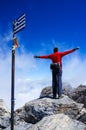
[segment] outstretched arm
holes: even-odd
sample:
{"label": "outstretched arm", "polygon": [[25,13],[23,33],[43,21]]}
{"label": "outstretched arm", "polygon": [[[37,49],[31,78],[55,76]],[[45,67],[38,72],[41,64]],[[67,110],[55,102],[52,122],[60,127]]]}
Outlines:
{"label": "outstretched arm", "polygon": [[75,51],[79,49],[79,47],[78,47],[74,48],[74,49],[63,52],[62,51],[62,56],[66,55]]}

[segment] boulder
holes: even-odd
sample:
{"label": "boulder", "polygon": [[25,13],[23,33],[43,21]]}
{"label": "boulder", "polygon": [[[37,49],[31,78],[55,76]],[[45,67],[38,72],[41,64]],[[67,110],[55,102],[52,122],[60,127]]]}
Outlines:
{"label": "boulder", "polygon": [[[43,118],[42,120],[37,123],[33,125],[29,124],[30,123],[22,122],[20,123],[15,126],[14,125],[14,130],[86,130],[86,125],[81,122],[78,121],[74,119],[72,119],[68,116],[64,114],[56,114],[54,115],[48,116]],[[5,129],[6,130],[10,130],[10,126],[9,128]]]}
{"label": "boulder", "polygon": [[83,103],[85,108],[86,108],[86,86],[85,85],[81,85],[76,88],[74,90],[71,94],[70,97],[71,98],[75,101],[79,103]]}
{"label": "boulder", "polygon": [[[30,124],[24,121],[18,121],[20,122],[16,122],[18,123],[14,125],[14,130],[26,130],[33,125],[31,124]],[[10,125],[9,127],[4,130],[10,130]]]}
{"label": "boulder", "polygon": [[[62,89],[63,93],[64,94],[68,96],[68,97],[79,103],[83,103],[84,105],[82,106],[86,108],[86,86],[85,85],[81,85],[74,89],[70,86],[71,85],[65,82],[64,84],[63,82],[63,91]],[[40,98],[47,97],[52,97],[52,87],[45,87],[42,91],[40,95]],[[81,121],[86,124],[86,110],[83,108],[79,114],[77,115],[77,119]]]}
{"label": "boulder", "polygon": [[[41,91],[40,98],[45,97],[52,97],[52,88],[53,87],[50,86],[46,87]],[[62,89],[63,93],[64,94],[69,96],[70,94],[73,90],[73,89],[70,84],[69,84],[65,82],[63,84],[63,91]]]}
{"label": "boulder", "polygon": [[66,115],[62,114],[55,114],[57,115],[53,115],[45,117],[39,122],[32,126],[28,129],[26,130],[86,130],[86,125],[76,120],[74,120],[70,118]]}
{"label": "boulder", "polygon": [[63,98],[59,99],[55,99],[47,98],[37,99],[32,101],[25,104],[25,106],[17,110],[16,111],[16,119],[21,120],[23,119],[25,122],[34,124],[41,120],[43,117],[56,114],[63,113],[70,116],[70,117],[75,119],[82,110],[83,106],[83,104],[77,103],[71,99],[69,98],[67,97],[69,96],[64,96]]}
{"label": "boulder", "polygon": [[[14,116],[14,130],[86,130],[86,109],[84,108],[85,104],[85,102],[85,101],[83,102],[84,99],[86,94],[85,95],[85,90],[86,90],[85,86],[80,86],[73,91],[72,90],[71,88],[69,91],[69,86],[63,88],[63,93],[64,93],[60,99],[53,99],[52,96],[52,87],[47,87],[43,89],[41,93],[40,98],[34,100],[26,103],[24,106],[16,110]],[[5,103],[1,98],[0,103],[0,130],[10,130],[10,112]],[[84,96],[82,101],[81,98],[82,96]],[[80,103],[84,103],[84,104],[82,104]],[[80,99],[79,97],[80,95]]]}
{"label": "boulder", "polygon": [[52,87],[46,87],[44,88],[43,88],[42,92],[41,90],[40,98],[47,97],[52,97]]}
{"label": "boulder", "polygon": [[3,99],[0,99],[0,128],[3,129],[9,126],[10,124],[10,112],[6,104]]}

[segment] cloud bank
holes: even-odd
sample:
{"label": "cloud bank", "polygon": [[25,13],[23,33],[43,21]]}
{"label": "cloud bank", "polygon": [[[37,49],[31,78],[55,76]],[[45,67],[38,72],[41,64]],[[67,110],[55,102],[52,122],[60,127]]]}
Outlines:
{"label": "cloud bank", "polygon": [[[49,65],[47,61],[46,63],[46,60],[34,59],[33,56],[34,54],[31,52],[26,52],[24,47],[20,46],[22,47],[18,49],[20,51],[16,50],[16,54],[15,75],[15,108],[17,108],[21,107],[25,103],[36,98],[39,98],[40,93],[43,88],[47,86],[51,86],[51,73],[49,69]],[[86,60],[84,57],[82,58],[79,53],[75,52],[71,54],[70,55],[63,58],[63,82],[66,82],[70,84],[71,86],[76,87],[81,84],[86,84],[86,78],[85,80],[86,75],[85,70],[86,64]],[[9,107],[10,109],[11,93],[11,48],[6,45],[2,47],[0,47],[0,87],[1,89],[0,94],[0,98],[5,100]],[[3,39],[9,43],[11,40],[11,35],[9,38],[8,38]],[[2,39],[3,43],[5,43],[4,42]],[[46,65],[47,63],[47,67]]]}
{"label": "cloud bank", "polygon": [[72,86],[72,87],[76,87],[81,84],[84,84],[85,86],[86,82],[85,78],[86,74],[85,69],[86,64],[86,60],[85,55],[83,56],[81,56],[75,52],[74,51],[73,55],[68,56],[68,58],[66,58],[65,62],[64,60],[64,64],[63,71],[64,69],[63,74],[63,80],[70,83]]}

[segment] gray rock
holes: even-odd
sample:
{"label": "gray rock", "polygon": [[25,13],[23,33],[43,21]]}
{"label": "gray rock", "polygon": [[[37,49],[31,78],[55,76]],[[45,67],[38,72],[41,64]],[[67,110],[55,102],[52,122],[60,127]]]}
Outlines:
{"label": "gray rock", "polygon": [[86,86],[85,85],[81,85],[76,88],[75,89],[71,94],[70,97],[71,98],[75,101],[79,103],[83,103],[85,108],[86,108]]}
{"label": "gray rock", "polygon": [[[31,127],[33,125],[23,121],[19,121],[19,123],[18,121],[16,125],[14,125],[14,130],[25,130]],[[4,130],[10,130],[10,125],[9,127]]]}
{"label": "gray rock", "polygon": [[4,129],[5,128],[9,126],[10,124],[10,112],[5,103],[3,99],[0,99],[0,128]]}
{"label": "gray rock", "polygon": [[80,104],[73,101],[72,99],[68,98],[68,96],[64,96],[63,98],[59,99],[55,99],[45,98],[39,99],[26,103],[25,106],[20,109],[16,110],[16,118],[22,119],[27,122],[30,123],[34,123],[32,124],[36,123],[42,119],[43,117],[56,114],[61,113],[63,113],[70,116],[72,118],[76,118],[78,114],[79,114],[83,107],[83,104]]}
{"label": "gray rock", "polygon": [[78,113],[77,120],[78,120],[84,123],[85,125],[86,123],[86,109],[84,107],[80,113],[79,115]]}
{"label": "gray rock", "polygon": [[[63,92],[63,93],[67,95],[63,95],[63,97],[59,99],[52,99],[52,88],[50,87],[46,87],[48,88],[44,88],[41,93],[40,98],[29,102],[25,104],[22,108],[16,110],[14,116],[14,130],[86,130],[86,110],[84,107],[85,104],[78,103],[71,99],[74,95],[70,93],[71,91],[67,89],[70,87],[63,87],[65,88]],[[4,130],[10,130],[10,112],[3,100],[0,100],[0,130],[6,129]],[[81,95],[84,94],[85,90],[85,87],[80,87],[75,90],[74,91],[76,95],[75,97],[76,101],[78,100],[79,96],[83,96]],[[78,97],[78,94],[79,92],[80,94]],[[70,96],[71,98],[67,97]],[[76,92],[78,91],[78,93]],[[84,123],[81,123],[82,122]]]}
{"label": "gray rock", "polygon": [[52,87],[47,87],[43,88],[42,92],[41,90],[40,98],[45,97],[50,97],[48,96],[52,97]]}
{"label": "gray rock", "polygon": [[[27,122],[22,122],[18,124],[15,126],[14,125],[14,130],[86,130],[86,125],[76,120],[72,119],[66,115],[62,114],[55,114],[57,115],[53,115],[45,117],[40,121],[37,123],[33,125],[26,123]],[[10,130],[10,126],[9,128],[5,129],[6,130]]]}
{"label": "gray rock", "polygon": [[45,117],[39,122],[36,124],[32,126],[28,129],[25,130],[86,130],[86,125],[76,120],[74,120],[70,118],[66,115],[62,114],[56,114],[58,115],[53,115]]}
{"label": "gray rock", "polygon": [[[40,98],[45,97],[52,97],[52,87],[46,87],[41,91]],[[63,93],[64,94],[69,96],[70,94],[73,90],[73,89],[70,84],[64,82],[62,86],[63,86],[63,91],[62,89]]]}
{"label": "gray rock", "polygon": [[85,125],[86,123],[86,113],[84,114],[81,116],[80,116],[78,120],[84,123]]}
{"label": "gray rock", "polygon": [[[10,111],[5,102],[3,99],[0,99],[0,108],[3,108],[5,111],[10,112]],[[5,112],[5,114],[6,114],[6,113]]]}

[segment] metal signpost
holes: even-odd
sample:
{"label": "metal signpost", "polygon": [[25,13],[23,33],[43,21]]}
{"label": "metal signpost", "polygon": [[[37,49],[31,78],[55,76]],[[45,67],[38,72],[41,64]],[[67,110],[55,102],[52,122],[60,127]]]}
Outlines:
{"label": "metal signpost", "polygon": [[11,130],[14,130],[14,104],[15,100],[14,97],[15,83],[15,51],[18,46],[18,42],[16,37],[15,39],[15,34],[21,30],[25,27],[25,14],[24,14],[20,16],[17,20],[13,21],[13,39],[12,52],[12,69],[11,82]]}

